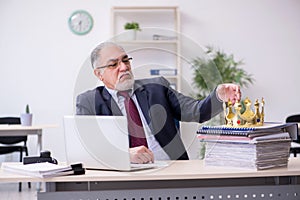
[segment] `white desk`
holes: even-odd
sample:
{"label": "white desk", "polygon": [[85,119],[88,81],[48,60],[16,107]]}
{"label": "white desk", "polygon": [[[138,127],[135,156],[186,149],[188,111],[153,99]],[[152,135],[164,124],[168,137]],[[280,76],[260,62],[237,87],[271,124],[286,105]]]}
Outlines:
{"label": "white desk", "polygon": [[37,135],[38,150],[38,154],[41,151],[42,147],[42,132],[44,128],[53,128],[58,126],[52,125],[36,125],[30,126],[12,125],[0,125],[0,136],[24,136],[33,135]]}
{"label": "white desk", "polygon": [[169,167],[133,172],[94,171],[88,170],[85,175],[57,177],[44,179],[18,175],[0,171],[0,182],[17,182],[21,181],[40,182],[46,182],[46,192],[42,192],[38,193],[38,199],[43,200],[53,199],[58,200],[62,199],[101,200],[203,200],[214,200],[218,199],[235,200],[245,199],[266,200],[300,200],[300,158],[291,158],[287,168],[278,168],[260,171],[236,169],[204,167],[202,160],[180,161],[173,161]]}

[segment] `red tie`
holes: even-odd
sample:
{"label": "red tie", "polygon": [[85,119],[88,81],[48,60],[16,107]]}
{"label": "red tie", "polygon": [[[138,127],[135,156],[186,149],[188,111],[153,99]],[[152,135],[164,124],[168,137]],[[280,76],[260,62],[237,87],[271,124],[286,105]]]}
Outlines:
{"label": "red tie", "polygon": [[147,142],[144,131],[141,119],[136,106],[134,102],[130,97],[128,91],[121,91],[117,93],[125,98],[125,99],[124,103],[127,115],[128,126],[128,130],[130,137],[130,147],[142,146],[143,145],[146,147],[148,147]]}

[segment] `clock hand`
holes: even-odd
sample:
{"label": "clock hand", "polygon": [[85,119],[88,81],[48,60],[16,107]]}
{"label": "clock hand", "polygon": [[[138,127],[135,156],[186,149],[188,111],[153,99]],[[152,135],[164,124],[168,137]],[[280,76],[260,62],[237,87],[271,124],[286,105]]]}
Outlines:
{"label": "clock hand", "polygon": [[79,21],[79,25],[81,31],[82,29],[82,21]]}

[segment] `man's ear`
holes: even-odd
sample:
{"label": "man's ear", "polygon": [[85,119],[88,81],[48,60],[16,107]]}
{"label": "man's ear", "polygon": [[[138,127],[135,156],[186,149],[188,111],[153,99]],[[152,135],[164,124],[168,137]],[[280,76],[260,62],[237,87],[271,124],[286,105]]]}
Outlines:
{"label": "man's ear", "polygon": [[94,69],[94,73],[96,77],[97,76],[102,82],[103,77],[102,79],[102,72],[101,74],[100,70],[96,69]]}

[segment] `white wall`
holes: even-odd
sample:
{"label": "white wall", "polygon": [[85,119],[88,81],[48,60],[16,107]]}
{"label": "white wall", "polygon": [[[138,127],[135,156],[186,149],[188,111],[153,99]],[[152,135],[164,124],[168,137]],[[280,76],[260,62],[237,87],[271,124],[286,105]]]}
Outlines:
{"label": "white wall", "polygon": [[[179,1],[163,0],[134,1],[94,0],[87,1],[81,0],[42,0],[0,0],[0,60],[0,89],[1,93],[0,116],[13,115],[17,116],[25,109],[25,105],[29,103],[34,114],[34,124],[58,124],[57,128],[45,129],[44,134],[44,149],[49,149],[56,158],[63,160],[64,156],[62,117],[73,113],[74,107],[73,103],[74,89],[78,74],[88,57],[91,50],[100,42],[110,38],[110,7],[118,5],[178,5],[181,11],[182,34],[202,46],[213,45],[222,49],[227,53],[233,53],[237,60],[243,59],[245,63],[244,68],[253,75],[257,82],[248,89],[243,89],[243,94],[253,98],[265,97],[266,103],[266,121],[283,121],[288,114],[295,113],[300,113],[298,76],[300,75],[300,36],[300,2],[296,0],[225,0],[212,0],[208,1],[198,0]],[[67,20],[71,13],[78,9],[84,9],[90,12],[94,19],[94,27],[88,35],[82,36],[75,35],[68,29]],[[30,153],[35,154],[36,137],[30,137]],[[191,84],[191,69],[186,69],[183,77]],[[91,75],[90,80],[86,80],[87,85],[95,83],[96,79]]]}

